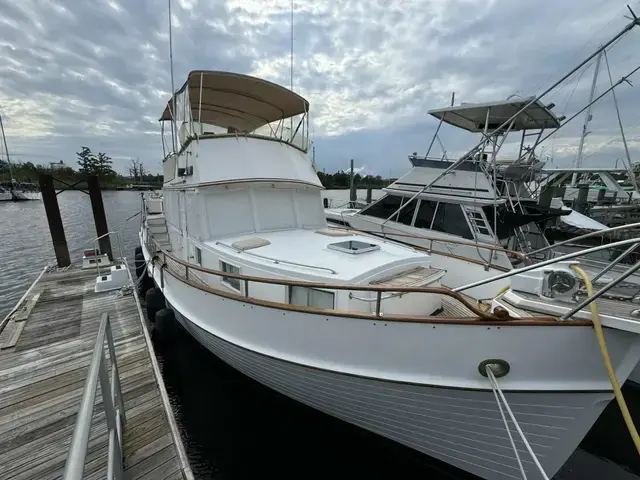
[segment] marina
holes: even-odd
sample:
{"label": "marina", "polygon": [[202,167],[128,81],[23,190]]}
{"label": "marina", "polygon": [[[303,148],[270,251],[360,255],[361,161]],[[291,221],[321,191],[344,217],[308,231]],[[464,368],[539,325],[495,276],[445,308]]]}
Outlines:
{"label": "marina", "polygon": [[[21,106],[2,97],[0,175],[0,321],[0,477],[10,479],[195,480],[209,478],[433,478],[439,480],[631,480],[640,478],[640,222],[639,163],[633,163],[634,138],[627,135],[622,112],[640,65],[622,42],[637,32],[640,20],[631,6],[605,26],[594,43],[535,88],[528,79],[515,94],[506,93],[492,77],[490,89],[471,88],[414,101],[429,120],[395,125],[392,133],[405,140],[428,127],[432,134],[424,154],[413,151],[401,175],[383,177],[343,146],[339,161],[351,168],[332,173],[319,168],[315,148],[329,137],[326,120],[335,99],[294,83],[294,1],[290,5],[290,84],[266,65],[236,68],[198,58],[180,59],[178,75],[174,75],[173,27],[185,37],[186,10],[206,11],[202,5],[179,3],[180,20],[168,1],[169,92],[147,81],[150,95],[137,106],[135,121],[119,122],[118,139],[137,131],[139,151],[147,151],[145,123],[160,121],[153,166],[104,140],[114,134],[113,126],[92,110],[91,147],[83,139],[74,164],[67,157],[42,164],[19,160],[26,136],[5,136],[5,128],[27,132],[16,114]],[[596,103],[612,98],[618,142],[624,152],[613,168],[585,166]],[[584,118],[579,138],[568,137],[578,150],[572,165],[552,167],[554,142]],[[382,135],[382,117],[374,128],[348,104],[344,89],[339,103],[356,136]],[[58,146],[66,127],[46,121],[30,130],[36,140],[45,131]],[[140,92],[120,86],[120,79],[108,85],[121,96]],[[384,154],[360,144],[360,151],[380,160]],[[113,1],[111,16],[132,12]],[[606,67],[608,82],[603,88],[597,78]],[[159,58],[147,42],[144,57]],[[321,163],[332,155],[319,147]],[[86,107],[73,98],[67,108]],[[346,127],[336,116],[331,128]],[[575,92],[582,104],[569,106]]]}

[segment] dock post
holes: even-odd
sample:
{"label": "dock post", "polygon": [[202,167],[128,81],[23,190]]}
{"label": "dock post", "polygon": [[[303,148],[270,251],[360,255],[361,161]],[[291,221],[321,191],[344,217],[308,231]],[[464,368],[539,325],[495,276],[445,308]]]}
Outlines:
{"label": "dock post", "polygon": [[354,182],[354,161],[352,158],[350,161],[350,207],[352,208],[356,207],[357,195]]}
{"label": "dock post", "polygon": [[369,205],[372,201],[372,186],[370,185],[367,186],[366,197],[366,204]]}
{"label": "dock post", "polygon": [[[109,232],[98,177],[94,175],[88,177],[88,187],[97,235],[99,237],[105,235]],[[109,259],[113,262],[113,257],[110,239],[108,235],[99,240],[100,254],[107,254]]]}
{"label": "dock post", "polygon": [[58,203],[52,175],[39,175],[39,184],[47,218],[57,263],[60,268],[69,266],[71,262]]}

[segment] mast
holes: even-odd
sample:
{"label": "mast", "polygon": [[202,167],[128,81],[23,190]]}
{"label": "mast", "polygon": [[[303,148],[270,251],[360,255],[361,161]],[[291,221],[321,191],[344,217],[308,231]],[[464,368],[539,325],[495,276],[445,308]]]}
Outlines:
{"label": "mast", "polygon": [[[290,89],[293,93],[294,57],[294,0],[291,0],[291,8],[290,43]],[[290,142],[293,142],[293,116],[290,119]]]}
{"label": "mast", "polygon": [[2,116],[0,113],[0,130],[6,154],[7,162],[9,167],[10,187],[10,191],[13,192],[13,177],[11,163],[8,150],[6,138],[2,120]]}
{"label": "mast", "polygon": [[[585,139],[588,134],[587,128],[592,117],[591,112],[592,103],[594,98],[601,60],[604,50],[603,48],[598,54],[596,58],[595,68],[590,91],[589,102],[589,106],[586,111],[579,145],[575,164],[576,168],[580,168],[582,164],[582,160],[583,148]],[[571,186],[575,187],[577,183],[578,174],[576,171],[572,177]]]}

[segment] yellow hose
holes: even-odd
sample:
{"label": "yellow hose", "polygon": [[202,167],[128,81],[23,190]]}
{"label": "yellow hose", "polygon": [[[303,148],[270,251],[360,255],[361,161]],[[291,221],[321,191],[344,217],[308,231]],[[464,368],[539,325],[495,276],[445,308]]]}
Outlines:
{"label": "yellow hose", "polygon": [[[621,389],[614,371],[606,344],[597,306],[595,301],[591,301],[590,306],[594,327],[600,349],[610,382],[613,388],[616,400],[619,406],[627,428],[631,436],[637,451],[640,455],[640,439],[621,391]],[[570,265],[580,276],[584,282],[589,296],[594,294],[592,284],[587,274],[581,268],[576,265]]]}

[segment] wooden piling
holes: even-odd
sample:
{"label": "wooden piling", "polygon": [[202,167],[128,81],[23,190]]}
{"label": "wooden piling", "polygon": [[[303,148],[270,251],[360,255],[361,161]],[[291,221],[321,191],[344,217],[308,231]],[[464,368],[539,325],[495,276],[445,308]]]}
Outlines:
{"label": "wooden piling", "polygon": [[[97,176],[88,176],[88,188],[96,229],[97,237],[101,237],[109,232],[100,187],[99,181]],[[100,253],[107,254],[110,260],[113,260],[112,248],[109,236],[105,236],[99,240]]]}
{"label": "wooden piling", "polygon": [[357,201],[357,197],[354,180],[354,161],[352,158],[350,161],[350,207],[355,207],[356,201]]}
{"label": "wooden piling", "polygon": [[39,180],[40,188],[47,218],[58,267],[66,267],[71,264],[69,252],[60,212],[52,175],[40,175]]}

